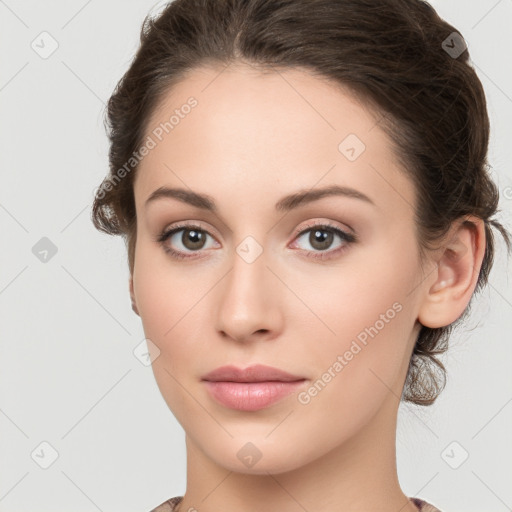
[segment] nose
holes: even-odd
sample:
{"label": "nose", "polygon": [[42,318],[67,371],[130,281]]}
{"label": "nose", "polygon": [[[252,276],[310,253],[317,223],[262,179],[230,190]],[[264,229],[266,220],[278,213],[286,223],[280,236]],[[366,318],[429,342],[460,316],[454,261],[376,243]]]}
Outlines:
{"label": "nose", "polygon": [[283,321],[282,284],[272,271],[268,267],[268,259],[264,250],[253,262],[242,253],[235,252],[231,269],[217,288],[216,309],[217,329],[223,336],[239,342],[245,342],[263,337],[269,339],[276,337],[281,330]]}

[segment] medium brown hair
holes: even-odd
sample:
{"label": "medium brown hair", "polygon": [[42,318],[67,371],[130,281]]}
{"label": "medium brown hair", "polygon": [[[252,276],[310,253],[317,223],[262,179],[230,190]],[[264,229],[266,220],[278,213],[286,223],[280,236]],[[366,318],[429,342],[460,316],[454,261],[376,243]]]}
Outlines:
{"label": "medium brown hair", "polygon": [[[96,228],[110,234],[123,236],[127,246],[129,269],[133,273],[136,238],[136,213],[133,185],[138,162],[133,157],[143,142],[149,119],[166,93],[189,72],[201,66],[247,63],[262,70],[300,68],[345,87],[382,117],[379,124],[393,141],[396,154],[415,187],[418,202],[415,206],[418,246],[422,255],[447,233],[453,222],[467,215],[475,215],[485,222],[486,248],[475,292],[486,285],[494,256],[493,226],[504,236],[509,253],[512,247],[509,233],[493,216],[498,212],[499,193],[488,173],[487,154],[490,128],[483,86],[469,62],[469,53],[460,32],[441,18],[427,2],[419,0],[236,0],[173,0],[157,17],[145,16],[140,35],[140,46],[129,68],[117,85],[107,106],[110,172],[96,191],[92,211],[92,219]],[[432,404],[446,384],[446,370],[436,356],[445,352],[452,329],[468,312],[470,304],[456,322],[441,328],[421,327],[409,365],[402,400],[421,405]]]}

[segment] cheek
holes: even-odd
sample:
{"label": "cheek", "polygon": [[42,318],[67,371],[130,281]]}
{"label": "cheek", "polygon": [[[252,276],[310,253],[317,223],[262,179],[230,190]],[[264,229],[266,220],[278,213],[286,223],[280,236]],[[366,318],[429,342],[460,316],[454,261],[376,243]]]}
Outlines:
{"label": "cheek", "polygon": [[286,282],[294,283],[293,291],[301,301],[290,295],[290,302],[300,323],[310,323],[318,329],[318,333],[327,341],[339,342],[357,337],[364,341],[365,329],[375,325],[379,331],[391,331],[390,325],[399,324],[401,315],[397,311],[412,299],[407,296],[412,290],[417,271],[413,258],[408,258],[402,262],[396,248],[385,242],[359,252],[343,261],[339,266],[314,269],[308,272],[303,269],[287,273]]}
{"label": "cheek", "polygon": [[147,337],[153,336],[159,344],[170,339],[178,322],[184,317],[197,301],[201,291],[198,287],[200,283],[196,280],[190,281],[177,265],[171,263],[161,248],[153,247],[148,243],[141,243],[137,248],[133,280],[139,312]]}
{"label": "cheek", "polygon": [[[374,396],[375,386],[386,392],[386,386],[393,386],[404,364],[415,319],[415,312],[410,293],[413,289],[418,270],[413,257],[403,258],[404,252],[413,256],[413,248],[407,253],[407,245],[383,243],[369,251],[364,251],[337,271],[338,279],[327,273],[323,276],[315,275],[316,291],[308,293],[306,284],[301,287],[303,297],[322,322],[316,320],[315,327],[320,334],[315,337],[323,342],[309,345],[306,352],[301,355],[316,363],[315,367],[321,372],[329,370],[337,376],[331,380],[338,383],[328,387],[349,390],[354,390],[354,394],[343,393],[344,399],[353,400],[363,395]],[[343,369],[337,364],[338,371],[332,366],[338,361],[341,355]],[[305,334],[305,340],[313,335],[314,331],[312,322],[309,335]],[[304,323],[298,329],[304,331]],[[327,374],[323,380],[330,379]]]}
{"label": "cheek", "polygon": [[167,405],[177,416],[178,421],[182,421],[186,411],[193,406],[184,388],[191,377],[190,373],[195,371],[195,360],[197,352],[194,348],[193,340],[197,338],[195,326],[199,325],[200,297],[206,293],[208,287],[198,286],[198,282],[191,283],[177,268],[165,263],[154,263],[159,258],[142,251],[137,255],[134,282],[138,307],[145,337],[151,340],[158,348],[159,353],[152,363],[152,368],[156,382]]}
{"label": "cheek", "polygon": [[134,284],[139,312],[145,336],[155,344],[160,352],[153,364],[154,372],[159,386],[166,389],[163,397],[180,401],[180,387],[173,377],[180,382],[194,377],[199,370],[197,366],[198,347],[202,347],[213,334],[205,331],[207,310],[209,306],[208,293],[219,278],[205,267],[204,271],[190,267],[186,270],[179,265],[174,264],[158,253],[158,249],[141,245],[135,261]]}
{"label": "cheek", "polygon": [[337,307],[330,306],[324,318],[334,330],[337,336],[321,336],[321,343],[311,344],[301,355],[315,370],[315,376],[309,388],[296,399],[301,419],[301,430],[312,431],[318,428],[318,418],[324,418],[328,410],[328,417],[323,426],[323,441],[326,451],[334,440],[347,439],[359,431],[363,425],[367,424],[388,398],[393,403],[399,400],[401,393],[403,372],[405,368],[409,334],[413,324],[411,308],[398,299],[403,291],[395,287],[376,289],[374,285],[366,290],[371,293],[367,296],[353,294],[348,301],[341,293],[337,293]]}

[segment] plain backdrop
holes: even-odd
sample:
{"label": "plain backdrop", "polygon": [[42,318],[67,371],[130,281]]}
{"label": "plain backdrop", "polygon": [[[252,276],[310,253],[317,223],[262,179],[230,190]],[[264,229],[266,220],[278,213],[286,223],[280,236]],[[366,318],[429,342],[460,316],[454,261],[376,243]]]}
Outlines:
{"label": "plain backdrop", "polygon": [[[128,271],[123,240],[96,232],[89,217],[94,190],[108,171],[107,140],[103,123],[104,105],[137,49],[140,27],[146,12],[158,13],[165,2],[125,0],[0,0],[0,226],[0,512],[83,512],[106,511],[145,512],[172,496],[184,494],[186,467],[184,433],[160,395],[151,368],[142,364],[133,352],[145,338],[140,320],[132,311],[128,291]],[[453,336],[451,351],[442,359],[448,370],[448,385],[433,407],[400,406],[397,442],[399,477],[405,494],[429,500],[445,512],[504,512],[512,509],[512,342],[512,297],[509,260],[505,259],[504,242],[497,236],[498,250],[490,284],[476,301],[469,322]],[[489,158],[501,195],[501,219],[510,229],[512,197],[512,67],[512,0],[433,0],[432,5],[465,36],[475,68],[485,88],[492,128]]]}

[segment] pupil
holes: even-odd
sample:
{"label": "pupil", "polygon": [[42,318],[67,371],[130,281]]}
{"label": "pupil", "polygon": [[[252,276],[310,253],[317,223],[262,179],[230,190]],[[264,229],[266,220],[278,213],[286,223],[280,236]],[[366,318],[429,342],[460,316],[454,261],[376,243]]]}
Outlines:
{"label": "pupil", "polygon": [[[190,249],[195,249],[200,248],[203,240],[203,237],[201,232],[197,230],[186,230],[184,233],[185,240],[183,242],[186,247]],[[188,233],[188,236],[185,236],[185,233]]]}
{"label": "pupil", "polygon": [[325,249],[330,246],[332,242],[332,238],[333,234],[325,230],[316,230],[312,233],[311,231],[310,242],[312,246],[318,249]]}

